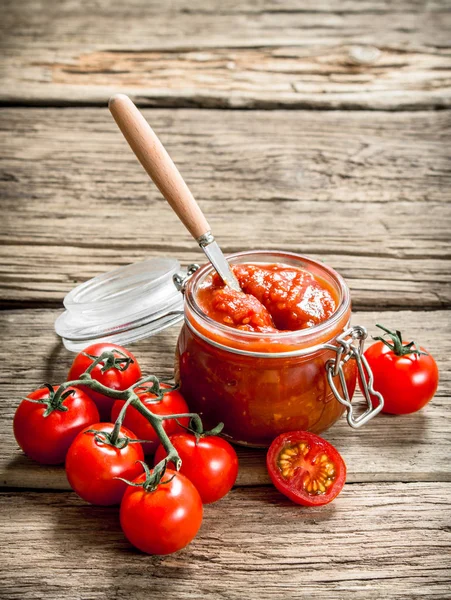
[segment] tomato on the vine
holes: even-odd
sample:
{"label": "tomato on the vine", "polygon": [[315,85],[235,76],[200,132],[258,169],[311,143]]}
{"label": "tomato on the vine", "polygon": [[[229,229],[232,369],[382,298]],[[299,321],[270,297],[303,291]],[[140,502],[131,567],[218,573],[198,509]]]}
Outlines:
{"label": "tomato on the vine", "polygon": [[73,490],[83,499],[95,505],[112,505],[119,504],[127,488],[127,483],[116,478],[123,478],[129,480],[136,478],[142,471],[142,467],[138,461],[142,461],[144,457],[143,451],[140,443],[124,443],[124,438],[136,439],[135,435],[124,427],[120,427],[119,448],[109,443],[109,437],[115,426],[111,423],[97,423],[79,433],[70,447],[66,459],[66,472],[68,480]]}
{"label": "tomato on the vine", "polygon": [[[145,406],[153,413],[161,416],[187,413],[189,410],[185,400],[178,390],[174,390],[167,384],[161,383],[160,387],[164,389],[171,390],[166,392],[161,400],[156,400],[156,396],[150,391],[152,387],[152,383],[147,383],[135,390],[141,402]],[[153,454],[159,445],[160,441],[156,432],[148,420],[132,406],[128,406],[123,422],[124,426],[133,431],[139,440],[147,440],[142,445],[145,454]],[[168,435],[182,430],[180,426],[188,426],[189,422],[189,417],[177,419],[167,419],[162,422],[162,426]],[[126,401],[118,400],[114,402],[111,412],[111,419],[114,423]]]}
{"label": "tomato on the vine", "polygon": [[[126,349],[118,345],[109,343],[96,343],[86,348],[76,356],[70,369],[68,376],[69,381],[78,379],[89,367],[94,361],[93,357],[99,357],[103,352],[108,351],[114,352],[115,356],[115,365],[101,364],[96,365],[91,372],[91,377],[105,386],[114,390],[125,390],[138,381],[141,377],[141,369],[136,359],[132,353]],[[114,399],[93,390],[86,386],[78,386],[85,391],[96,403],[100,414],[100,419],[107,420],[110,418],[110,414]]]}
{"label": "tomato on the vine", "polygon": [[316,435],[305,431],[296,431],[279,435],[272,443],[267,454],[267,468],[271,479],[277,489],[294,502],[307,506],[317,506],[327,504],[333,500],[340,492],[344,485],[346,477],[346,466],[340,454],[330,443]]}
{"label": "tomato on the vine", "polygon": [[[144,552],[150,554],[163,555],[175,552],[183,548],[192,541],[201,526],[203,511],[202,502],[198,492],[194,486],[184,475],[168,469],[155,490],[148,491],[142,487],[129,486],[125,492],[120,509],[120,523],[126,537],[135,547]],[[132,483],[142,483],[147,479],[144,473]]]}
{"label": "tomato on the vine", "polygon": [[79,389],[68,387],[63,394],[59,402],[54,403],[53,399],[60,386],[50,386],[41,388],[29,394],[27,398],[22,401],[15,412],[13,423],[14,434],[17,442],[27,456],[43,464],[60,464],[64,462],[69,447],[79,432],[99,420],[99,415],[96,405],[89,396]]}
{"label": "tomato on the vine", "polygon": [[[180,470],[196,487],[204,504],[215,502],[225,496],[232,488],[236,480],[238,472],[238,460],[235,450],[227,441],[220,437],[212,435],[198,436],[186,432],[171,435],[170,440],[182,460],[182,466]],[[155,457],[155,465],[168,455],[164,448],[161,444],[157,450]]]}
{"label": "tomato on the vine", "polygon": [[374,379],[373,388],[383,395],[384,401],[383,412],[393,414],[407,414],[415,412],[424,407],[433,397],[437,389],[439,377],[438,367],[432,356],[426,352],[424,348],[418,346],[413,342],[404,342],[400,331],[391,331],[380,325],[376,325],[389,335],[392,341],[391,343],[382,337],[376,337],[377,342],[369,347],[364,354],[372,371]]}

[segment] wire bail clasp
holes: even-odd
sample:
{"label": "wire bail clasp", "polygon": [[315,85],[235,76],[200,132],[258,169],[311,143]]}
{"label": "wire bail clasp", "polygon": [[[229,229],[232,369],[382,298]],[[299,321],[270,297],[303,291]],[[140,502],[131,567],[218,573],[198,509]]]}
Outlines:
{"label": "wire bail clasp", "polygon": [[[365,340],[368,336],[365,328],[361,326],[353,326],[342,333],[337,339],[337,346],[327,346],[336,352],[337,356],[326,363],[328,381],[336,399],[346,407],[347,419],[349,425],[353,428],[359,428],[373,418],[382,410],[384,403],[383,395],[373,389],[374,378],[370,367],[363,353]],[[356,361],[363,394],[367,405],[366,411],[354,418],[354,412],[347,386],[343,366],[350,360]],[[335,379],[338,375],[342,394],[335,383]],[[377,400],[377,405],[373,406],[374,400]]]}
{"label": "wire bail clasp", "polygon": [[178,291],[182,292],[183,295],[185,291],[186,284],[189,279],[200,267],[198,264],[193,263],[189,265],[186,274],[177,273],[173,276],[173,280],[174,284]]}

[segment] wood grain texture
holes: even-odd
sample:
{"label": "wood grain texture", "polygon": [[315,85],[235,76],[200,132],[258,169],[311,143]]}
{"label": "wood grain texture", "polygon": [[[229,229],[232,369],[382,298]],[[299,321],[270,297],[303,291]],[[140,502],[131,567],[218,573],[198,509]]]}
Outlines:
{"label": "wood grain texture", "polygon": [[[344,419],[323,435],[341,451],[348,466],[348,482],[400,481],[451,481],[451,466],[449,460],[451,445],[449,433],[451,429],[451,325],[448,311],[420,312],[385,312],[383,321],[386,325],[400,328],[408,338],[418,339],[436,357],[441,375],[439,390],[433,401],[420,413],[399,418],[382,414],[360,430],[351,430]],[[15,409],[21,398],[45,381],[56,383],[64,380],[74,356],[63,348],[53,331],[53,323],[58,312],[51,310],[0,311],[0,331],[3,339],[8,340],[7,350],[2,348],[0,356],[2,367],[0,381],[0,395],[4,409],[0,414],[0,437],[4,442],[0,462],[0,486],[51,489],[69,489],[63,467],[43,467],[26,458],[17,447],[12,434],[12,420]],[[172,375],[173,358],[178,326],[151,339],[137,343],[133,349],[145,372],[167,377]],[[264,451],[239,449],[240,469],[237,486],[254,486],[268,483]],[[366,325],[375,334],[374,324],[381,318],[378,313],[359,312],[353,315],[353,323]]]}
{"label": "wood grain texture", "polygon": [[[348,280],[356,308],[393,307],[443,308],[450,305],[451,164],[449,154],[451,115],[450,111],[407,113],[287,111],[240,111],[144,110],[144,114],[162,140],[192,190],[225,252],[260,248],[285,249],[314,256],[333,266]],[[75,284],[114,267],[154,256],[168,255],[187,263],[204,261],[202,254],[132,155],[106,108],[100,109],[3,109],[0,113],[0,188],[3,217],[0,223],[0,295],[3,306],[57,304]]]}
{"label": "wood grain texture", "polygon": [[127,597],[139,600],[155,597],[163,600],[177,598],[190,599],[265,600],[321,598],[340,600],[350,595],[358,600],[430,598],[449,599],[450,521],[450,483],[409,483],[347,485],[334,504],[316,509],[295,506],[272,488],[236,489],[218,503],[205,507],[204,521],[198,537],[186,549],[167,557],[152,557],[139,554],[125,540],[119,526],[116,510],[89,506],[69,493],[2,493],[0,497],[3,518],[0,524],[1,537],[9,542],[3,545],[1,570],[3,598],[10,600],[62,599],[75,600],[84,599],[109,600]]}
{"label": "wood grain texture", "polygon": [[[163,8],[161,2],[134,0],[125,3],[118,0],[92,2],[67,0],[59,2],[26,0],[19,3],[10,0],[5,2],[2,24],[3,67],[0,100],[5,103],[69,105],[78,104],[104,104],[112,93],[121,90],[143,105],[248,108],[260,107],[382,109],[439,108],[451,105],[449,38],[451,15],[446,0],[432,2],[338,1],[324,3],[268,0],[237,2],[176,0]],[[380,49],[380,56],[369,62],[364,62],[373,45]]]}

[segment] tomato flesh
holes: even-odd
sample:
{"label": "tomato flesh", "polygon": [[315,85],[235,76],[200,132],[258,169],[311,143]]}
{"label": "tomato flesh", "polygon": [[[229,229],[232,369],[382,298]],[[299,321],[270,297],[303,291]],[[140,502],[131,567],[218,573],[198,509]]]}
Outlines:
{"label": "tomato flesh", "polygon": [[272,481],[278,490],[295,502],[307,506],[322,505],[331,502],[340,492],[344,485],[346,476],[346,466],[338,451],[329,443],[318,436],[307,432],[299,431],[280,435],[272,442],[267,455],[267,468]]}

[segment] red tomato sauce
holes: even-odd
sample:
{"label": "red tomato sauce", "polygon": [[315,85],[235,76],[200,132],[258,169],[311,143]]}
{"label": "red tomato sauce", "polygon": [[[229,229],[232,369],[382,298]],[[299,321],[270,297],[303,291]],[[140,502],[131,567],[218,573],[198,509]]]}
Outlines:
{"label": "red tomato sauce", "polygon": [[294,267],[281,264],[243,264],[232,267],[243,292],[238,292],[224,285],[220,277],[216,274],[205,281],[197,292],[197,302],[203,312],[217,322],[240,330],[258,332],[296,331],[317,325],[328,319],[336,310],[338,302],[333,289],[307,271]]}
{"label": "red tomato sauce", "polygon": [[[232,266],[243,291],[236,292],[225,286],[218,276],[205,276],[201,270],[188,281],[185,293],[185,322],[177,343],[176,376],[191,411],[199,413],[207,430],[223,421],[225,435],[237,442],[257,446],[268,446],[276,436],[283,432],[301,430],[319,433],[330,427],[342,414],[345,408],[336,400],[328,381],[326,363],[336,357],[336,352],[322,345],[332,344],[348,325],[351,314],[351,306],[347,288],[338,275],[326,267],[307,258],[288,255],[288,264],[277,251],[267,262],[254,262],[251,253],[248,261]],[[344,382],[352,398],[356,382],[355,361],[348,361],[343,368],[345,372]]]}

